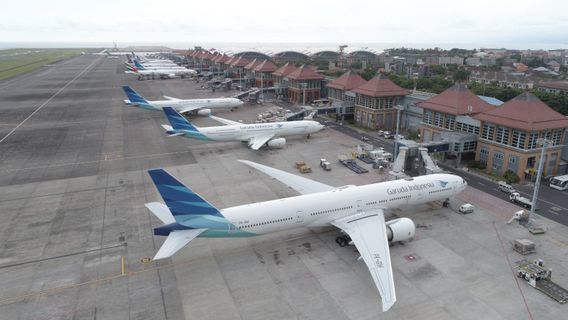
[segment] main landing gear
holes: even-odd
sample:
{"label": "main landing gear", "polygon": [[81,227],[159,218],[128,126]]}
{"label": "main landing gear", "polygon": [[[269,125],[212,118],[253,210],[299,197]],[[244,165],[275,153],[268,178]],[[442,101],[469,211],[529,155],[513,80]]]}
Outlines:
{"label": "main landing gear", "polygon": [[351,241],[351,237],[350,239],[349,235],[346,234],[344,235],[343,235],[336,237],[336,242],[340,247],[344,247],[348,245]]}
{"label": "main landing gear", "polygon": [[447,199],[442,203],[443,207],[447,207],[445,208],[449,207],[450,203],[450,199]]}

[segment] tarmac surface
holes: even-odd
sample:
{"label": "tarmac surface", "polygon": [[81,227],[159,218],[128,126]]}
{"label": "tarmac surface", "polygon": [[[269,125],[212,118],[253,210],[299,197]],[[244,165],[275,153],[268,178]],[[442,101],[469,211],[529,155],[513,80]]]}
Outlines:
{"label": "tarmac surface", "polygon": [[[155,262],[144,259],[153,256],[165,238],[152,236],[152,229],[161,223],[144,207],[144,203],[161,200],[145,170],[162,166],[219,208],[295,195],[294,191],[234,160],[247,159],[292,172],[295,161],[305,160],[314,170],[307,177],[331,185],[363,184],[387,180],[386,174],[375,171],[358,176],[336,162],[338,153],[349,154],[360,141],[335,130],[325,130],[311,137],[290,138],[285,149],[253,152],[239,142],[216,143],[195,141],[179,137],[166,137],[160,125],[166,122],[162,113],[124,106],[121,85],[128,84],[151,100],[164,95],[186,98],[194,97],[231,96],[234,92],[202,90],[191,80],[140,81],[123,73],[120,59],[83,55],[0,83],[0,303],[0,319],[561,319],[566,306],[560,305],[515,277],[511,268],[519,260],[543,258],[553,270],[553,281],[568,287],[567,227],[543,218],[538,221],[549,229],[545,235],[532,235],[517,224],[505,223],[519,207],[470,187],[451,202],[451,208],[442,208],[439,202],[387,212],[391,216],[408,216],[418,225],[416,241],[390,246],[398,301],[390,311],[382,314],[380,300],[369,273],[353,247],[340,248],[334,243],[339,231],[332,228],[312,230],[302,229],[245,239],[196,239],[170,259]],[[246,105],[233,112],[223,111],[218,116],[249,122],[272,104]],[[537,253],[524,257],[511,250],[510,240],[527,237],[537,243]],[[455,211],[464,201],[476,205],[476,211],[465,216]],[[317,166],[323,156],[332,162],[333,170],[327,173]],[[217,125],[212,119],[194,118],[196,125]]]}

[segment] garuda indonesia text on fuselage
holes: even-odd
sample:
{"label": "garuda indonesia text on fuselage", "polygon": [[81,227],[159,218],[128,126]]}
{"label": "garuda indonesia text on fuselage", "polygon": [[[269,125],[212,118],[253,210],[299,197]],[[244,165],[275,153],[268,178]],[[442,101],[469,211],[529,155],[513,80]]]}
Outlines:
{"label": "garuda indonesia text on fuselage", "polygon": [[169,257],[182,248],[196,237],[249,237],[302,227],[335,226],[348,234],[364,260],[370,272],[382,299],[383,311],[387,310],[396,302],[396,297],[388,242],[397,242],[413,239],[415,232],[415,226],[411,219],[405,218],[396,219],[385,222],[383,210],[388,209],[440,200],[445,200],[464,190],[467,184],[461,177],[449,174],[436,174],[359,186],[334,187],[253,162],[240,161],[280,181],[302,194],[298,196],[242,205],[219,210],[211,204],[162,169],[150,170],[149,173],[166,205],[154,201],[145,205],[165,224],[154,229],[154,235],[168,236],[166,240],[153,259],[161,259]]}

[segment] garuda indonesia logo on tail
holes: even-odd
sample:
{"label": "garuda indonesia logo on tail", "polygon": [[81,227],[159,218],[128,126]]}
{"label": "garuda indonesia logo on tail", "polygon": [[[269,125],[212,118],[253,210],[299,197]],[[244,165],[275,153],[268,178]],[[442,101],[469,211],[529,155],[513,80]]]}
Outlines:
{"label": "garuda indonesia logo on tail", "polygon": [[448,182],[449,181],[445,181],[439,180],[437,181],[442,188],[445,188],[447,186]]}

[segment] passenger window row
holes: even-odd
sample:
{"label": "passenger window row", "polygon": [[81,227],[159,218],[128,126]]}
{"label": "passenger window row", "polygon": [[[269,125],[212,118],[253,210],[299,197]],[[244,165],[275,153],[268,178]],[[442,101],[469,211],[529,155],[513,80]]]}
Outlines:
{"label": "passenger window row", "polygon": [[407,199],[411,197],[410,195],[406,195],[406,196],[394,198],[389,199],[389,201],[394,201],[403,199]]}
{"label": "passenger window row", "polygon": [[431,191],[429,192],[430,194],[437,193],[445,191],[448,191],[452,189],[450,188],[445,188],[443,189]]}
{"label": "passenger window row", "polygon": [[288,217],[288,218],[274,220],[270,221],[262,222],[254,224],[244,226],[240,226],[239,229],[245,229],[247,228],[259,226],[269,224],[276,223],[280,222],[289,221],[293,219],[292,217]]}
{"label": "passenger window row", "polygon": [[350,209],[353,207],[351,206],[347,206],[347,207],[331,209],[329,210],[325,210],[317,212],[310,213],[311,216],[315,216],[317,215],[324,214],[328,213],[335,212],[342,210]]}

